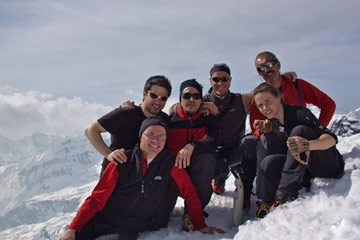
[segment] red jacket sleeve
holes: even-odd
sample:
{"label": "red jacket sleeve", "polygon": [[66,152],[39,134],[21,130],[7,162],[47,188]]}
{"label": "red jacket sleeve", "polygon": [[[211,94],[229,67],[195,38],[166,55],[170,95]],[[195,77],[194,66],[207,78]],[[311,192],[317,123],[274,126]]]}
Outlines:
{"label": "red jacket sleeve", "polygon": [[324,126],[328,126],[331,120],[336,109],[336,105],[334,101],[326,94],[308,82],[304,80],[300,79],[297,79],[298,83],[300,89],[304,99],[307,104],[312,104],[318,107],[320,110],[319,120]]}
{"label": "red jacket sleeve", "polygon": [[98,183],[92,192],[92,193],[85,201],[80,208],[80,209],[68,228],[73,229],[79,233],[86,223],[94,216],[96,212],[102,210],[113,191],[116,185],[117,179],[119,175],[117,167],[114,164],[110,163],[107,167],[100,179]]}
{"label": "red jacket sleeve", "polygon": [[171,172],[171,176],[175,181],[179,189],[179,195],[183,198],[185,199],[187,210],[196,228],[199,230],[207,226],[203,215],[203,211],[201,207],[201,203],[197,195],[196,190],[191,181],[190,178],[185,170],[174,166]]}

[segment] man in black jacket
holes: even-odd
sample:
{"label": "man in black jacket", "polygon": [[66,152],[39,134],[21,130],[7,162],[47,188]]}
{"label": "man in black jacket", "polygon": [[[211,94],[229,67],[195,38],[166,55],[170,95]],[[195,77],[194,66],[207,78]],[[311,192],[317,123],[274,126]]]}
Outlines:
{"label": "man in black jacket", "polygon": [[211,88],[204,97],[204,102],[211,102],[215,104],[218,110],[218,123],[217,134],[218,138],[217,155],[216,176],[213,182],[213,189],[216,194],[223,194],[225,184],[229,171],[229,165],[240,164],[239,169],[244,188],[244,207],[250,207],[250,198],[254,180],[256,173],[256,153],[257,137],[250,135],[245,135],[245,126],[247,114],[249,113],[252,99],[251,94],[247,93],[233,93],[229,90],[232,79],[230,69],[225,63],[214,64],[210,71],[210,79]]}
{"label": "man in black jacket", "polygon": [[188,207],[188,211],[192,218],[196,228],[202,232],[212,234],[216,231],[223,234],[223,230],[206,226],[199,199],[186,171],[173,166],[176,158],[164,149],[167,134],[166,131],[167,127],[164,121],[159,117],[153,117],[143,121],[139,131],[140,143],[125,153],[129,161],[117,166],[109,164],[92,193],[85,201],[69,227],[60,240],[84,239],[89,240],[106,235],[113,235],[112,239],[123,240],[136,239],[139,232],[156,230],[167,226],[171,212],[175,205],[178,194],[184,197]]}

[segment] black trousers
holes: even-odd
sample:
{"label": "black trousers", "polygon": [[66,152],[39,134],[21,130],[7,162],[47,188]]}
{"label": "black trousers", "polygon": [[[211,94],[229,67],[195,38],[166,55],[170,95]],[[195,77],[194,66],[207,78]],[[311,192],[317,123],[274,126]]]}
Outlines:
{"label": "black trousers", "polygon": [[235,166],[235,168],[241,168],[240,173],[244,188],[244,195],[245,199],[250,199],[251,194],[253,186],[253,182],[255,178],[256,174],[256,150],[258,139],[255,135],[250,134],[242,137],[240,143],[232,148],[228,148],[222,149],[216,153],[216,164],[215,177],[223,176],[228,175],[229,171],[229,166]]}
{"label": "black trousers", "polygon": [[[344,172],[344,163],[343,158],[334,145],[333,147],[326,150],[312,151],[311,150],[309,164],[305,166],[296,161],[289,152],[285,141],[280,139],[275,133],[261,135],[257,148],[257,162],[258,166],[257,171],[257,181],[256,186],[258,198],[266,202],[271,203],[276,200],[282,200],[280,199],[275,199],[275,194],[284,198],[294,198],[298,196],[298,190],[300,189],[306,169],[308,170],[312,177],[333,178],[340,178]],[[290,136],[299,136],[309,140],[316,139],[318,136],[312,129],[305,126],[297,126],[292,131]]]}
{"label": "black trousers", "polygon": [[203,209],[206,207],[210,200],[212,195],[212,191],[211,182],[214,177],[216,161],[215,154],[213,153],[204,153],[196,155],[192,158],[190,162],[190,166],[186,168],[186,170],[194,186],[195,187]]}

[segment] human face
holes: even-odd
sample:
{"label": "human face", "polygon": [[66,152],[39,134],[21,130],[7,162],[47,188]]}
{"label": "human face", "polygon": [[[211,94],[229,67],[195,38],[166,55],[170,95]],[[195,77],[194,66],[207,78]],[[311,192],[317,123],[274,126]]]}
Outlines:
{"label": "human face", "polygon": [[281,102],[281,96],[276,97],[272,94],[269,92],[263,92],[255,95],[254,100],[259,110],[263,115],[269,119],[275,118],[280,119],[282,119],[281,114],[282,105]]}
{"label": "human face", "polygon": [[[184,99],[182,96],[181,98],[181,105],[184,111],[191,115],[197,112],[199,109],[202,102],[202,98],[198,99],[196,99],[193,97],[192,97],[189,99]],[[183,90],[182,95],[183,96],[184,94],[188,93],[193,94],[195,93],[200,94],[198,90],[196,88],[192,87],[187,87]]]}
{"label": "human face", "polygon": [[[230,85],[232,79],[228,73],[223,71],[216,71],[218,72],[214,72],[211,77],[210,80],[211,87],[212,87],[214,92],[217,96],[222,97],[226,95],[229,89]],[[229,79],[228,81],[224,82],[225,81],[220,81],[216,82],[211,79],[216,77],[222,78],[224,77],[228,77]]]}
{"label": "human face", "polygon": [[165,128],[159,125],[153,125],[145,129],[145,130],[141,136],[140,141],[140,149],[142,150],[142,154],[144,157],[152,159],[156,157],[158,153],[159,153],[163,150],[166,140],[166,132]]}
{"label": "human face", "polygon": [[[261,71],[258,71],[259,75],[268,83],[274,86],[275,87],[280,87],[281,85],[280,63],[280,62],[273,63],[271,68],[267,63],[275,61],[274,60],[270,55],[266,54],[266,55],[256,59],[255,64],[257,70],[260,66],[264,66],[264,71],[260,72]],[[280,80],[280,85],[279,83]]]}
{"label": "human face", "polygon": [[[150,89],[150,90],[146,92],[145,90],[143,93],[143,109],[145,116],[150,117],[154,116],[160,112],[164,107],[166,103],[166,99],[165,101],[161,100],[162,97],[168,97],[168,93],[166,88],[157,85],[153,85]],[[152,98],[156,95],[160,97],[157,98]]]}

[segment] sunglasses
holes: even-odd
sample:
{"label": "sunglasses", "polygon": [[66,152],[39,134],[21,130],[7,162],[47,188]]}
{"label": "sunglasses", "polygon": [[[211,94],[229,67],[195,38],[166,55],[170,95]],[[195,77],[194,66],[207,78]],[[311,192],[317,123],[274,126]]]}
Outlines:
{"label": "sunglasses", "polygon": [[149,91],[148,92],[149,94],[152,99],[157,100],[155,99],[160,99],[161,101],[166,102],[168,98],[169,97],[165,96],[161,97],[161,96],[153,92]]}
{"label": "sunglasses", "polygon": [[231,78],[229,77],[213,77],[212,80],[217,83],[217,82],[222,81],[222,82],[226,82]]}
{"label": "sunglasses", "polygon": [[277,62],[278,61],[276,61],[272,60],[274,61],[269,61],[258,67],[257,66],[257,71],[260,72],[264,72],[265,70],[265,68],[270,68],[274,66]]}
{"label": "sunglasses", "polygon": [[191,97],[196,100],[200,99],[203,97],[199,94],[201,93],[191,93],[187,92],[189,93],[184,93],[182,94],[182,98],[187,100],[190,99],[191,99]]}
{"label": "sunglasses", "polygon": [[164,141],[168,138],[167,137],[166,135],[156,135],[153,133],[149,133],[145,134],[144,132],[144,135],[148,137],[148,138],[152,140],[156,140],[156,139],[160,141]]}

